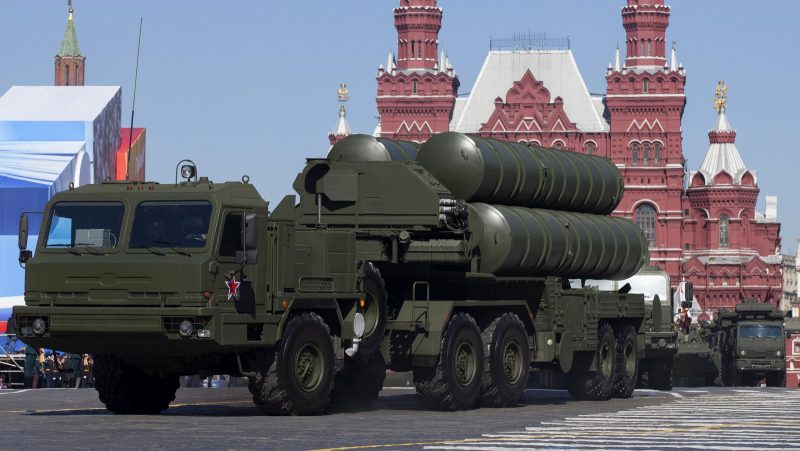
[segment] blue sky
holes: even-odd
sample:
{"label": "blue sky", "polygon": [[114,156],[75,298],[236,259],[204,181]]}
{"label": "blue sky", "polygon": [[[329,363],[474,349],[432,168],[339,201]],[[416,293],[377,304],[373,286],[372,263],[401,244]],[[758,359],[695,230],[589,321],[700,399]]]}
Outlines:
{"label": "blue sky", "polygon": [[[147,127],[147,178],[163,182],[173,181],[175,164],[184,157],[197,161],[200,172],[216,181],[237,180],[245,173],[273,206],[291,191],[291,183],[307,157],[326,155],[327,135],[337,120],[336,88],[343,80],[349,87],[348,119],[355,131],[371,133],[375,125],[375,72],[396,40],[392,12],[398,0],[274,1],[139,0],[135,1],[74,0],[76,28],[86,61],[86,84],[123,86],[123,122],[129,123],[139,17],[145,17],[135,125]],[[673,11],[667,40],[677,41],[679,60],[687,67],[687,106],[683,121],[685,154],[690,170],[698,169],[708,145],[707,131],[715,122],[712,100],[715,83],[722,78],[729,86],[728,116],[737,131],[737,145],[747,165],[758,172],[760,189],[759,210],[766,194],[778,195],[784,252],[794,252],[800,231],[800,205],[797,194],[800,161],[796,149],[800,92],[796,87],[800,63],[794,31],[800,12],[800,2],[789,0],[762,2],[735,2],[719,0],[667,0]],[[439,0],[445,15],[439,43],[447,52],[461,80],[461,94],[470,91],[488,50],[490,38],[530,31],[570,37],[572,49],[591,93],[605,93],[604,73],[617,43],[625,39],[619,12],[624,0],[483,0]],[[0,51],[4,56],[0,79],[0,93],[13,85],[53,84],[53,60],[63,33],[67,12],[66,1],[4,0],[0,17]]]}

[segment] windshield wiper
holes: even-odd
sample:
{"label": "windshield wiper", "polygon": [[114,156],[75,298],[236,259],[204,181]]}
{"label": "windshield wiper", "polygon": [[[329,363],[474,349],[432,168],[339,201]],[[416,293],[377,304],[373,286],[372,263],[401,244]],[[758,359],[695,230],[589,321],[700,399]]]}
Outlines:
{"label": "windshield wiper", "polygon": [[68,252],[74,255],[79,255],[77,256],[83,255],[82,253],[72,248],[73,246],[72,244],[60,243],[58,244],[52,244],[46,245],[46,247],[51,248],[62,248],[66,250]]}
{"label": "windshield wiper", "polygon": [[157,240],[152,241],[155,243],[162,244],[169,246],[170,246],[173,251],[182,255],[188,256],[190,257],[193,255],[189,252],[181,249],[175,246],[180,243],[178,243],[169,241]]}
{"label": "windshield wiper", "polygon": [[163,256],[164,256],[167,254],[152,247],[146,246],[143,247],[143,248],[152,253],[156,255]]}
{"label": "windshield wiper", "polygon": [[73,247],[74,246],[82,246],[90,253],[94,255],[106,255],[106,254],[102,252],[95,246],[91,244],[87,243],[74,243]]}

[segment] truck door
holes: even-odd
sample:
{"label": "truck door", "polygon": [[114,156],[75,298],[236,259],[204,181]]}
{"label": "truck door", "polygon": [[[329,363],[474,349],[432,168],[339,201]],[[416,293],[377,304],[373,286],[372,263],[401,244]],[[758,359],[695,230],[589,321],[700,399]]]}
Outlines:
{"label": "truck door", "polygon": [[221,300],[219,304],[224,312],[256,315],[256,301],[260,287],[259,275],[256,266],[258,257],[257,252],[258,226],[255,212],[247,209],[224,210],[222,227],[216,257],[219,267],[215,283],[216,299]]}

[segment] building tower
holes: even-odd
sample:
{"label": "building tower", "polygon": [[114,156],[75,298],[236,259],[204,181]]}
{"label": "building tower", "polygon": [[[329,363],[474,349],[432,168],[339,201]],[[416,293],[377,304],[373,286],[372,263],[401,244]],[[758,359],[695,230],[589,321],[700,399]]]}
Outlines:
{"label": "building tower", "polygon": [[349,101],[349,94],[345,83],[341,83],[337,92],[338,100],[340,102],[339,117],[335,126],[328,136],[329,137],[330,145],[332,146],[346,137],[352,134],[350,126],[346,118],[345,102]]}
{"label": "building tower", "polygon": [[624,177],[626,189],[623,199],[614,214],[634,220],[641,226],[650,242],[651,262],[668,272],[673,281],[680,281],[681,233],[683,214],[684,158],[682,152],[681,122],[686,100],[684,89],[686,78],[684,68],[678,62],[673,44],[670,60],[666,60],[666,35],[671,9],[661,0],[628,0],[622,11],[623,24],[626,31],[626,58],[623,66],[618,47],[613,63],[607,68],[607,111],[610,117],[610,157],[619,167]]}
{"label": "building tower", "polygon": [[63,38],[58,52],[55,58],[55,86],[84,86],[84,78],[85,58],[81,53],[73,18],[72,0],[68,0],[69,12],[66,26]]}
{"label": "building tower", "polygon": [[759,191],[756,173],[747,168],[735,144],[736,133],[726,116],[727,88],[721,81],[716,88],[715,107],[717,114],[716,126],[709,132],[709,148],[700,169],[690,175],[690,185],[686,191],[688,212],[684,227],[685,250],[682,270],[687,280],[694,283],[696,297],[704,309],[732,308],[743,298],[778,304],[782,294],[782,285],[780,245],[780,225],[777,221],[777,199],[768,195],[766,212],[763,216],[755,211]]}
{"label": "building tower", "polygon": [[390,50],[385,67],[380,65],[377,75],[378,85],[377,106],[380,117],[381,137],[422,142],[434,133],[448,131],[459,84],[455,71],[444,52],[439,53],[438,35],[442,21],[442,9],[437,6],[436,0],[400,0],[400,6],[394,9],[395,26],[398,34],[397,59]]}

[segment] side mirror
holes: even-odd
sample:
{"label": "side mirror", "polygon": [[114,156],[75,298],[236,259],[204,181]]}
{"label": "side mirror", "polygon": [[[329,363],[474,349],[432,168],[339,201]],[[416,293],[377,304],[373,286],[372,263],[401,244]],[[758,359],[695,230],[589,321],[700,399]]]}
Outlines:
{"label": "side mirror", "polygon": [[28,237],[28,218],[27,214],[23,213],[20,216],[18,235],[18,246],[20,251],[24,251],[27,247]]}
{"label": "side mirror", "polygon": [[21,265],[24,265],[29,260],[32,258],[32,251],[24,249],[20,250],[20,254],[19,255],[18,260]]}

